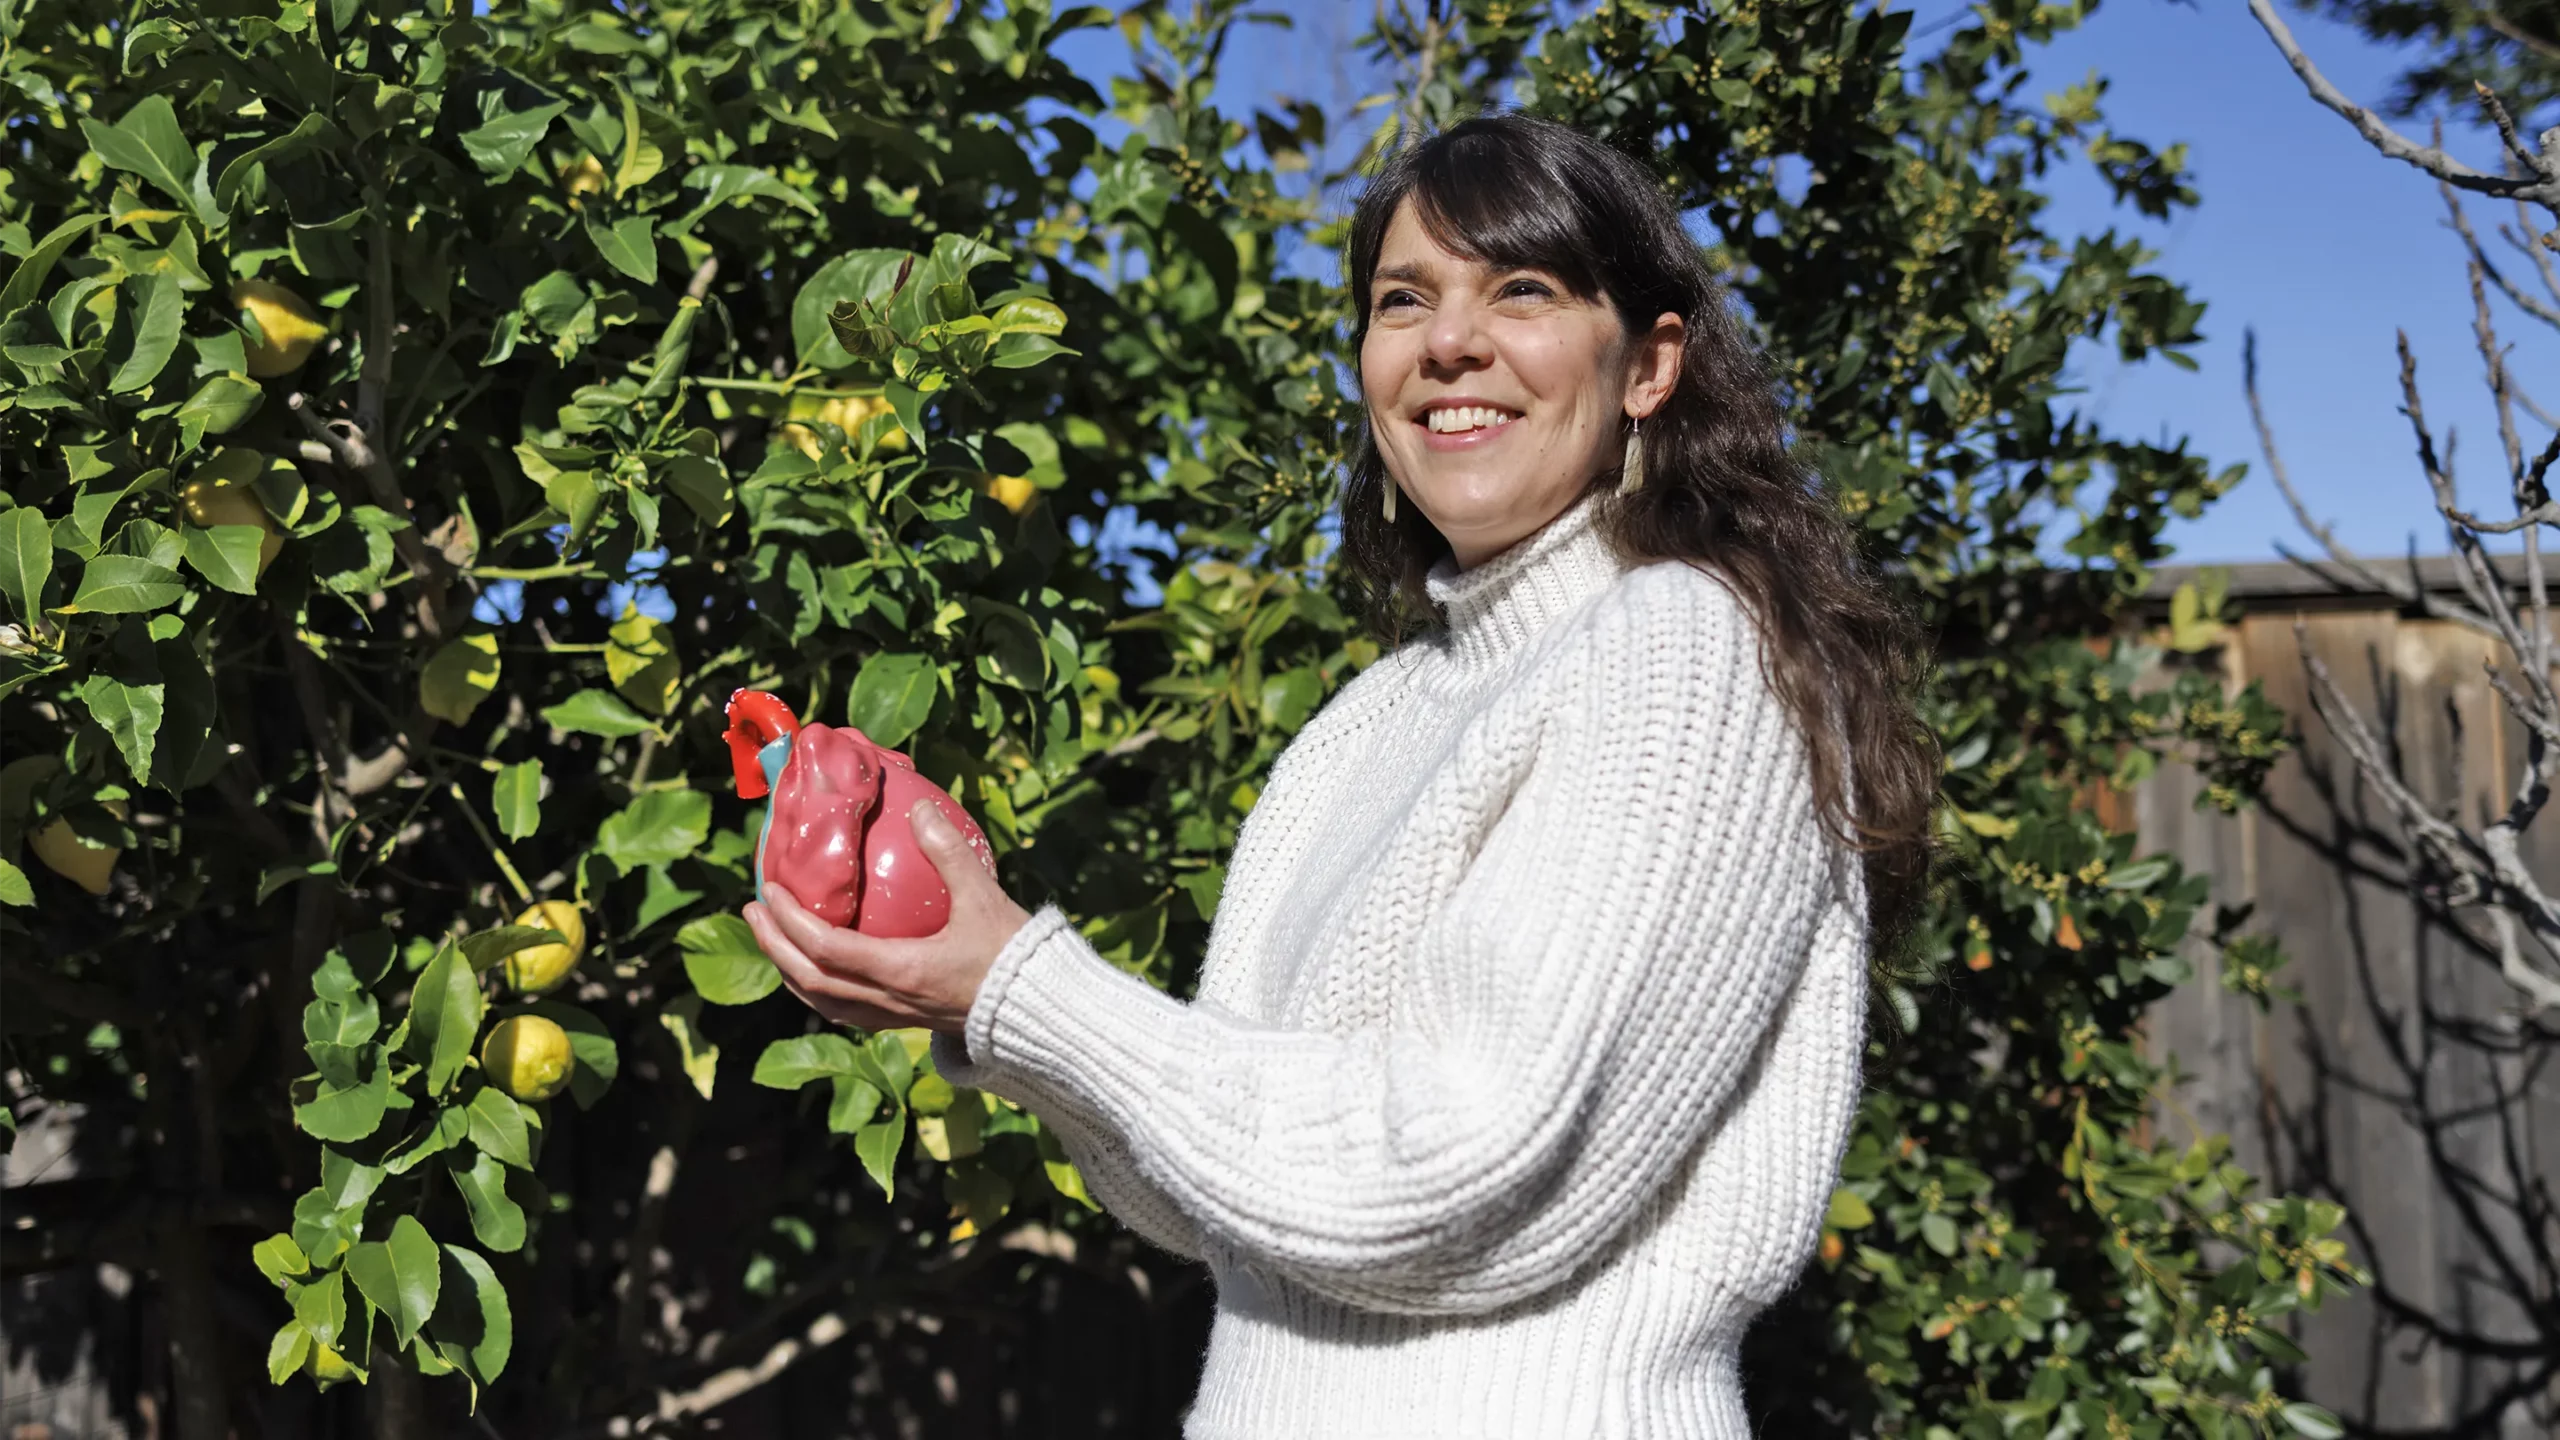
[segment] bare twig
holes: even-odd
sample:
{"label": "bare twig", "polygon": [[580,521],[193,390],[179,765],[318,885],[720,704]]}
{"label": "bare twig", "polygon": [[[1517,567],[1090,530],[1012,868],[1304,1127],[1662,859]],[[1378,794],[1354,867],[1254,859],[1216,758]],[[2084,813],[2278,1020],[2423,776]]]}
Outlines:
{"label": "bare twig", "polygon": [[2387,158],[2407,163],[2460,188],[2479,193],[2530,200],[2560,212],[2560,165],[2544,154],[2529,156],[2530,177],[2495,176],[2476,170],[2436,147],[2422,146],[2383,123],[2372,111],[2349,100],[2309,59],[2268,0],[2249,0],[2249,8],[2315,101],[2346,119],[2372,147]]}
{"label": "bare twig", "polygon": [[2332,530],[2312,514],[2293,484],[2266,416],[2257,381],[2257,363],[2254,328],[2244,330],[2244,390],[2259,442],[2271,474],[2296,521],[2334,561],[2375,588],[2407,604],[2418,603],[2419,586],[2401,583],[2375,570],[2337,540]]}

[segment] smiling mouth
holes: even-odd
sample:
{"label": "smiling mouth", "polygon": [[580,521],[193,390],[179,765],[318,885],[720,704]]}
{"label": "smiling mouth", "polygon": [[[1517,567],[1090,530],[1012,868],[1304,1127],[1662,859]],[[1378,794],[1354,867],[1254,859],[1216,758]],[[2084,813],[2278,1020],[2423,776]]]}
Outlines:
{"label": "smiling mouth", "polygon": [[1487,406],[1447,406],[1428,411],[1422,418],[1427,428],[1434,434],[1461,434],[1498,428],[1518,418],[1518,413]]}

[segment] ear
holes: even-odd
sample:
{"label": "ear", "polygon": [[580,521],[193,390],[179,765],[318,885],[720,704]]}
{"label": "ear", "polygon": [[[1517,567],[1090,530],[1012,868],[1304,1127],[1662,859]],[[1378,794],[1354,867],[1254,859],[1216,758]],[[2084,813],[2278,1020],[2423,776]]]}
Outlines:
{"label": "ear", "polygon": [[1686,326],[1682,318],[1674,312],[1663,312],[1648,331],[1631,345],[1629,384],[1624,403],[1625,413],[1637,419],[1647,418],[1666,401],[1678,384],[1685,346]]}

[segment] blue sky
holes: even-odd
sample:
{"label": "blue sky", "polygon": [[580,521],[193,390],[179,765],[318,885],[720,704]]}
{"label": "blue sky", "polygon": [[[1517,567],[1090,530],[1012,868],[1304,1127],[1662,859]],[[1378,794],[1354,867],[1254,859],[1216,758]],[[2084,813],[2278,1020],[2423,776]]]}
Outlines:
{"label": "blue sky", "polygon": [[[2240,387],[2242,329],[2258,330],[2262,390],[2294,480],[2348,545],[2371,554],[2445,549],[2399,406],[2392,331],[2405,327],[2417,356],[2431,424],[2461,434],[2456,473],[2469,508],[2505,514],[2507,505],[2459,251],[2429,179],[2373,154],[2339,118],[2312,103],[2239,0],[2112,0],[2086,26],[2036,56],[2037,84],[2056,91],[2097,69],[2113,83],[2105,105],[2118,132],[2159,145],[2185,141],[2202,205],[2164,226],[2114,209],[2094,176],[2077,171],[2057,184],[2054,223],[2065,231],[2131,230],[2162,255],[2155,265],[2208,301],[2199,371],[2122,365],[2090,346],[2074,362],[2087,404],[2125,434],[2185,436],[2216,464],[2247,461],[2250,478],[2198,521],[2177,523],[2171,534],[2183,560],[2273,559],[2277,543],[2306,546],[2260,460]],[[1362,0],[1276,0],[1296,28],[1247,30],[1231,49],[1219,101],[1239,116],[1283,93],[1313,99],[1338,115],[1381,84],[1349,48],[1372,12]],[[2355,99],[2379,103],[2400,63],[2341,26],[2291,12],[2293,31],[2334,82]],[[2549,407],[2560,402],[2560,344],[2498,303],[2512,371]],[[1075,39],[1067,54],[1090,74],[1122,63],[1118,36],[1100,32]],[[2450,133],[2449,148],[2478,166],[2495,165],[2494,137],[2468,126]],[[1954,0],[1919,0],[1920,28],[1963,13]],[[2472,219],[2484,233],[2507,215],[2481,204]]]}

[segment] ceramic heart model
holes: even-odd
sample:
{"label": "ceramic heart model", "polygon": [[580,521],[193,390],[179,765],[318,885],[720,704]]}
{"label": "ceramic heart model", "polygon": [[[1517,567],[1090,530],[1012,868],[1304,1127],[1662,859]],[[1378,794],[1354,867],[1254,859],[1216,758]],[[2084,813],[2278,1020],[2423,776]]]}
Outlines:
{"label": "ceramic heart model", "polygon": [[912,832],[909,816],[918,800],[931,799],[991,871],[993,854],[981,830],[955,799],[918,773],[908,756],[875,744],[855,728],[802,725],[778,697],[742,688],[730,697],[727,732],[739,795],[747,800],[773,795],[756,858],[757,895],[770,877],[826,922],[880,937],[917,937],[939,932],[949,917],[950,893]]}

